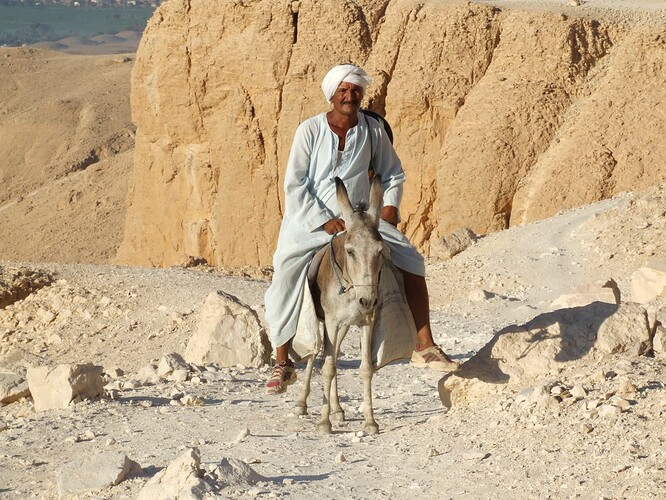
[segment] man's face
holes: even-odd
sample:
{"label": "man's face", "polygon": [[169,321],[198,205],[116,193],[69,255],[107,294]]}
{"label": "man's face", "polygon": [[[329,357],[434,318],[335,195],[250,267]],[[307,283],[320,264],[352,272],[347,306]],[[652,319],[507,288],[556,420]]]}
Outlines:
{"label": "man's face", "polygon": [[349,115],[356,114],[359,108],[364,95],[364,89],[361,87],[351,83],[345,82],[341,82],[331,100],[333,106],[336,111],[344,115]]}

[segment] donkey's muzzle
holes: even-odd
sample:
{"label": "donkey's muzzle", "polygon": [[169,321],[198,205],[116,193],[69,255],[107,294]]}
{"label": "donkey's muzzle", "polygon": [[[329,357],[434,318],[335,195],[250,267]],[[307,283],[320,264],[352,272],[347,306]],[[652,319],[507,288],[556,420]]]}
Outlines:
{"label": "donkey's muzzle", "polygon": [[362,297],[358,298],[358,307],[360,311],[364,314],[369,314],[373,311],[377,304],[377,298],[375,295],[370,297]]}

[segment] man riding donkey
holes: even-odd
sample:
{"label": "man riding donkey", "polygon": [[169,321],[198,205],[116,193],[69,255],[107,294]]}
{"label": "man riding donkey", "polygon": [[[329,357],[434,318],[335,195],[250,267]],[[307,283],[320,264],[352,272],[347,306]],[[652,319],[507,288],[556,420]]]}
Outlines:
{"label": "man riding donkey", "polygon": [[307,268],[314,254],[331,240],[332,236],[345,230],[345,221],[341,219],[336,197],[335,177],[340,178],[346,186],[352,205],[363,204],[367,207],[370,194],[369,165],[381,177],[384,205],[381,211],[379,231],[390,254],[390,261],[403,273],[405,292],[417,331],[417,344],[411,358],[412,365],[445,372],[459,368],[433,341],[429,318],[429,301],[423,257],[396,226],[400,220],[398,208],[401,200],[405,174],[387,133],[379,121],[360,112],[360,105],[371,79],[363,69],[350,64],[334,66],[323,79],[322,90],[332,109],[304,121],[296,130],[285,174],[285,211],[273,260],[274,270],[273,281],[265,296],[266,318],[270,328],[271,341],[276,350],[276,364],[266,387],[267,394],[279,394],[296,381],[296,374],[288,353],[295,333],[303,297],[303,284],[307,278]]}

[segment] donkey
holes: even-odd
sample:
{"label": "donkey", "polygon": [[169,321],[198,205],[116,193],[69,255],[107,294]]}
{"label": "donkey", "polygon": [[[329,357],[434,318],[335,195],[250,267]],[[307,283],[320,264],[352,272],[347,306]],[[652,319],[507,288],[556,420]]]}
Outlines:
{"label": "donkey", "polygon": [[[335,421],[344,421],[344,414],[338,399],[336,363],[341,344],[352,324],[361,327],[361,373],[364,389],[363,408],[365,420],[364,430],[369,434],[376,434],[379,430],[373,412],[371,384],[374,372],[372,361],[372,337],[378,294],[379,276],[383,261],[384,249],[383,241],[378,229],[383,196],[380,178],[376,175],[371,183],[370,206],[366,212],[356,211],[352,208],[345,186],[339,178],[335,179],[338,204],[346,226],[346,232],[339,236],[334,236],[323,257],[313,292],[313,299],[318,318],[324,322],[323,357],[324,396],[320,422],[316,426],[321,432],[331,433],[331,415]],[[297,412],[302,415],[307,414],[307,401],[310,391],[310,384],[315,355],[308,359],[304,381],[297,405]]]}

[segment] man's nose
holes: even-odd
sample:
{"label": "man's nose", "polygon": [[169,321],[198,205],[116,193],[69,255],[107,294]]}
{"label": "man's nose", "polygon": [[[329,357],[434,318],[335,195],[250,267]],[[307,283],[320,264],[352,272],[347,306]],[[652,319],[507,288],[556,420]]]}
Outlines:
{"label": "man's nose", "polygon": [[358,94],[358,92],[353,89],[346,89],[344,92],[344,99],[347,100],[352,100],[357,98]]}

